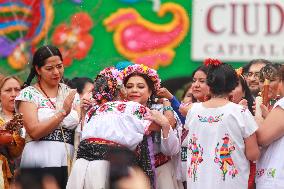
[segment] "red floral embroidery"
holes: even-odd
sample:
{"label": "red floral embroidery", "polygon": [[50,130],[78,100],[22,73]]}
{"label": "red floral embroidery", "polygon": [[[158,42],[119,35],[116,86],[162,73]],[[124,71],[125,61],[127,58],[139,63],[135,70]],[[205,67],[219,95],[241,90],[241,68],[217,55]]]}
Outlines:
{"label": "red floral embroidery", "polygon": [[88,34],[93,26],[93,22],[91,18],[87,13],[81,12],[73,15],[71,19],[71,23],[69,27],[66,23],[63,23],[57,26],[52,37],[52,41],[54,45],[58,46],[62,54],[64,62],[64,65],[68,66],[71,65],[73,59],[78,59],[78,60],[82,59],[86,57],[93,43],[93,39],[92,35]]}
{"label": "red floral embroidery", "polygon": [[109,106],[107,104],[103,104],[99,109],[98,111],[100,112],[104,112],[104,111],[108,110]]}
{"label": "red floral embroidery", "polygon": [[126,104],[120,104],[117,106],[117,110],[121,112],[124,112],[126,107]]}
{"label": "red floral embroidery", "polygon": [[139,108],[139,112],[142,116],[143,118],[147,112],[147,110],[144,106],[140,106]]}

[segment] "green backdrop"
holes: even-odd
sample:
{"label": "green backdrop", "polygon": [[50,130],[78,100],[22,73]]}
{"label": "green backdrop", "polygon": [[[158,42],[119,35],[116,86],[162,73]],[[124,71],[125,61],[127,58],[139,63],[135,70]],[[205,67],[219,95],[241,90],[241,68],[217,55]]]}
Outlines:
{"label": "green backdrop", "polygon": [[[154,23],[167,23],[171,21],[172,15],[169,14],[162,18],[158,17],[152,9],[152,2],[149,0],[141,0],[136,3],[124,3],[119,0],[83,0],[81,4],[76,4],[71,0],[56,0],[51,3],[54,9],[54,20],[44,43],[42,40],[41,44],[50,42],[54,30],[57,25],[63,22],[70,23],[70,18],[74,13],[83,11],[88,13],[92,18],[94,25],[91,31],[94,41],[91,49],[86,58],[82,60],[73,60],[72,66],[65,68],[65,77],[70,78],[77,76],[86,76],[94,78],[98,71],[108,66],[116,64],[119,61],[125,60],[125,58],[120,55],[115,48],[113,41],[113,32],[107,32],[102,23],[102,20],[118,9],[124,7],[134,7],[145,19]],[[162,80],[170,79],[179,77],[190,76],[193,70],[200,65],[200,62],[195,62],[190,59],[191,55],[191,38],[190,40],[191,32],[191,10],[192,4],[190,0],[172,0],[170,1],[180,4],[187,10],[190,20],[190,28],[188,33],[181,44],[176,48],[174,49],[176,53],[172,63],[168,66],[159,68],[158,71]],[[0,62],[0,67],[1,73],[8,74],[17,74],[20,78],[25,79],[29,71],[29,67],[28,66],[24,69],[20,71],[15,71],[7,64],[7,60],[1,57]],[[170,0],[161,0],[161,3],[169,2]]]}

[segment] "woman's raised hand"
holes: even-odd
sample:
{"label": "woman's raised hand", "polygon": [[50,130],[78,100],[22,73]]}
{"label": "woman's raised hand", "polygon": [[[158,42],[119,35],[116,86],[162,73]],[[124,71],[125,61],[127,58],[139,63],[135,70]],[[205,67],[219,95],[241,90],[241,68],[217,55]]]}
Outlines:
{"label": "woman's raised hand", "polygon": [[63,109],[66,113],[67,116],[71,111],[73,102],[75,97],[76,91],[77,90],[72,90],[69,94],[65,99],[63,105],[62,109],[63,107]]}
{"label": "woman's raised hand", "polygon": [[94,102],[95,101],[92,97],[92,92],[88,92],[90,93],[85,93],[81,98],[80,102],[80,106],[82,110],[87,110]]}

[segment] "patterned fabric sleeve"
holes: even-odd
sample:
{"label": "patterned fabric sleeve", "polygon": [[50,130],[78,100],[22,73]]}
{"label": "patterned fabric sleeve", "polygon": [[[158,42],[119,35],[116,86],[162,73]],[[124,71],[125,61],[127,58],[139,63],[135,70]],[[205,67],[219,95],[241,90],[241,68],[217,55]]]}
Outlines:
{"label": "patterned fabric sleeve", "polygon": [[20,101],[26,102],[30,102],[34,104],[38,107],[37,92],[32,87],[28,87],[20,91],[20,94],[16,97],[15,102],[16,111],[18,111],[18,106]]}
{"label": "patterned fabric sleeve", "polygon": [[139,119],[140,122],[144,129],[145,133],[149,132],[148,131],[148,129],[151,123],[151,121],[145,119],[145,116],[150,113],[149,112],[148,109],[144,106],[138,103],[135,103],[134,106],[133,110],[132,108],[132,113],[135,117]]}
{"label": "patterned fabric sleeve", "polygon": [[250,136],[254,133],[255,133],[258,128],[258,126],[253,116],[249,110],[250,109],[245,108],[244,107],[241,111],[243,118],[243,124],[241,124],[241,127],[242,135],[245,139],[246,138]]}

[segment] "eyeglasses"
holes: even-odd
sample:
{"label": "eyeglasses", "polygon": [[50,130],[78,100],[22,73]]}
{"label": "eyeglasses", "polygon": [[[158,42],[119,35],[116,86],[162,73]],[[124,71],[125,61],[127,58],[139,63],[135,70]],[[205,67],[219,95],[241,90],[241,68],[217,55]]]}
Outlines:
{"label": "eyeglasses", "polygon": [[249,72],[243,75],[246,77],[253,77],[251,76],[258,78],[259,78],[260,74],[260,72]]}

